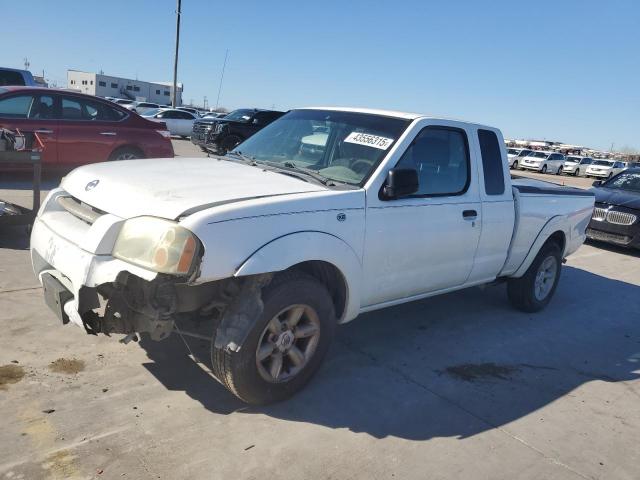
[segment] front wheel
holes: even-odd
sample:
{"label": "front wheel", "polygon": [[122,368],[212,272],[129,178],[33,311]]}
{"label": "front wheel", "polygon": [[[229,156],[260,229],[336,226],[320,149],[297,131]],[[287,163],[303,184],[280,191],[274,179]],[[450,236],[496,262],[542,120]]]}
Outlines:
{"label": "front wheel", "polygon": [[580,176],[580,172],[579,169],[576,169],[574,172],[574,176]]}
{"label": "front wheel", "polygon": [[218,149],[218,153],[221,155],[225,155],[229,151],[233,150],[242,140],[238,137],[234,135],[230,135],[223,139],[219,144]]}
{"label": "front wheel", "polygon": [[235,352],[215,347],[215,331],[212,343],[212,362],[216,377],[235,395],[246,403],[258,405],[268,404],[288,398],[304,387],[320,366],[333,337],[336,323],[334,306],[330,295],[325,286],[313,277],[300,272],[287,272],[277,275],[262,291],[263,310],[253,321],[253,325],[239,350]]}
{"label": "front wheel", "polygon": [[109,158],[110,161],[123,160],[130,160],[135,159],[144,158],[144,154],[140,150],[130,147],[124,147],[114,151]]}
{"label": "front wheel", "polygon": [[545,165],[547,164],[543,165],[541,172],[541,173],[546,174],[547,172],[547,165]]}
{"label": "front wheel", "polygon": [[511,165],[511,169],[517,170],[518,168],[518,160],[515,160]]}
{"label": "front wheel", "polygon": [[557,171],[556,174],[557,175],[561,175],[562,172],[562,168],[564,167],[560,166]]}
{"label": "front wheel", "polygon": [[561,272],[561,250],[556,242],[547,242],[542,248],[526,272],[522,277],[509,279],[507,287],[508,298],[513,306],[520,310],[530,313],[540,311],[549,303],[555,292]]}

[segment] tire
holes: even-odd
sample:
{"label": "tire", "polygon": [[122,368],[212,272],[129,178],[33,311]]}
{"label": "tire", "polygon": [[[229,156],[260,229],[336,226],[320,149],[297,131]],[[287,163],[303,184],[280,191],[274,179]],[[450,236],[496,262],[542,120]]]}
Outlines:
{"label": "tire", "polygon": [[556,174],[557,175],[561,175],[562,173],[562,168],[564,167],[560,166],[557,171]]}
{"label": "tire", "polygon": [[203,152],[208,152],[208,150],[203,146],[199,146],[200,150]]}
{"label": "tire", "polygon": [[612,178],[613,177],[613,173],[612,172],[608,175],[607,180]]}
{"label": "tire", "polygon": [[233,135],[229,135],[223,139],[220,143],[218,147],[218,151],[220,155],[225,155],[228,151],[232,150],[235,146],[242,142],[242,140],[240,137]]}
{"label": "tire", "polygon": [[574,176],[576,177],[580,176],[580,172],[579,169],[576,169],[574,172]]}
{"label": "tire", "polygon": [[109,161],[124,160],[128,160],[144,158],[144,154],[139,150],[135,148],[131,147],[123,147],[115,150],[112,153],[109,158]]}
{"label": "tire", "polygon": [[547,172],[547,166],[546,164],[542,166],[541,172],[542,174],[546,174]]}
{"label": "tire", "polygon": [[518,168],[518,160],[515,160],[511,165],[511,169],[513,169],[517,170]]}
{"label": "tire", "polygon": [[[279,274],[262,291],[263,309],[238,351],[232,352],[215,347],[215,330],[212,342],[212,364],[215,375],[228,390],[244,402],[255,405],[263,405],[287,399],[303,388],[319,368],[333,338],[336,322],[333,301],[325,286],[313,277],[300,272],[292,271]],[[274,321],[278,320],[276,324],[286,325],[287,314],[299,308],[305,309],[293,330],[272,328]],[[300,352],[308,354],[299,368],[295,366],[294,357],[293,346]],[[282,359],[275,377],[271,373],[278,356]],[[308,332],[317,332],[305,337],[296,338],[302,327]],[[262,362],[258,360],[259,349],[268,354]],[[288,344],[291,349],[281,353],[280,348],[286,349]],[[273,351],[268,355],[270,347]]]}
{"label": "tire", "polygon": [[[526,272],[522,277],[509,279],[507,286],[507,292],[510,303],[516,308],[522,311],[530,313],[537,312],[545,308],[553,296],[557,287],[562,267],[560,248],[556,242],[552,241],[548,241],[543,246]],[[542,275],[546,280],[541,284],[544,287],[543,292],[536,292],[538,286],[537,283],[538,275]],[[546,271],[545,267],[551,264],[555,264],[555,272]],[[547,281],[554,282],[545,286]],[[540,274],[541,271],[546,272],[546,274]],[[538,293],[542,293],[545,295],[538,295]]]}

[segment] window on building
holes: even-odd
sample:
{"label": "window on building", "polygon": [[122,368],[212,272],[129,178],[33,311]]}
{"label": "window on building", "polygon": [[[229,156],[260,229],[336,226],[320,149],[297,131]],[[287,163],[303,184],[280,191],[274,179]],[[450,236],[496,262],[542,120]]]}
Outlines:
{"label": "window on building", "polygon": [[75,80],[70,80],[70,84],[73,85],[75,84]]}
{"label": "window on building", "polygon": [[168,91],[164,91],[164,95],[166,96],[170,96],[170,92]]}
{"label": "window on building", "polygon": [[90,82],[90,85],[93,85],[94,83],[92,79]]}
{"label": "window on building", "polygon": [[485,192],[489,195],[499,195],[503,194],[505,189],[504,180],[503,164],[499,142],[496,134],[493,131],[478,129],[478,136],[481,152],[484,176]]}
{"label": "window on building", "polygon": [[102,81],[99,81],[98,83],[100,87],[106,87],[106,82]]}
{"label": "window on building", "polygon": [[118,84],[113,82],[111,84],[111,88],[116,89],[118,88]]}
{"label": "window on building", "polygon": [[140,87],[138,86],[134,86],[133,89],[134,91],[138,92],[140,91]]}
{"label": "window on building", "polygon": [[82,80],[82,85],[87,85],[87,80]]}
{"label": "window on building", "polygon": [[425,127],[417,136],[398,162],[397,168],[409,168],[417,170],[419,179],[419,189],[415,196],[444,195],[456,195],[466,192],[469,182],[469,156],[465,133],[461,130],[445,127],[434,127]]}
{"label": "window on building", "polygon": [[160,95],[161,93],[161,92],[158,88],[156,91],[156,95]]}
{"label": "window on building", "polygon": [[132,90],[132,86],[131,85],[127,85],[126,90],[130,91]]}

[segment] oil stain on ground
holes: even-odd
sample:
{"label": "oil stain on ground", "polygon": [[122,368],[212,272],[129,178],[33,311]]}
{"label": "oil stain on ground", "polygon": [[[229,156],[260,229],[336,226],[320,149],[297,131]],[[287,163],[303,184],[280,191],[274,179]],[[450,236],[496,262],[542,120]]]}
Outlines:
{"label": "oil stain on ground", "polygon": [[520,370],[516,366],[500,365],[493,363],[483,363],[481,364],[464,364],[455,366],[447,367],[446,372],[452,376],[465,381],[471,381],[488,378],[495,378],[505,380],[510,378],[510,375]]}
{"label": "oil stain on ground", "polygon": [[57,373],[72,374],[77,374],[85,369],[85,363],[83,360],[73,359],[59,358],[49,364],[49,369],[53,372]]}
{"label": "oil stain on ground", "polygon": [[0,366],[0,390],[7,389],[7,385],[19,382],[25,376],[25,372],[22,366],[11,364]]}

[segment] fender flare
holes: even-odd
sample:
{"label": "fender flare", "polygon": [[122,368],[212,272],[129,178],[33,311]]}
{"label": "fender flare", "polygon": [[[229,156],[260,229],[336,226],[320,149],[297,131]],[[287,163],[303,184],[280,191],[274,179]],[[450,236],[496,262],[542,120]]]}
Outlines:
{"label": "fender flare", "polygon": [[308,261],[323,261],[331,264],[337,268],[344,278],[346,289],[345,309],[338,323],[342,323],[353,319],[359,314],[360,304],[362,265],[357,253],[344,241],[338,237],[324,232],[312,231],[305,231],[291,233],[277,238],[264,245],[251,254],[238,268],[234,276],[238,277],[268,273],[286,270],[294,265]]}
{"label": "fender flare", "polygon": [[561,253],[561,257],[564,258],[564,254],[567,246],[571,238],[570,231],[570,226],[569,222],[565,216],[555,216],[548,221],[537,236],[524,260],[515,272],[509,276],[517,278],[522,277],[533,262],[538,253],[547,240],[556,232],[561,231],[565,236],[565,244],[564,249]]}

